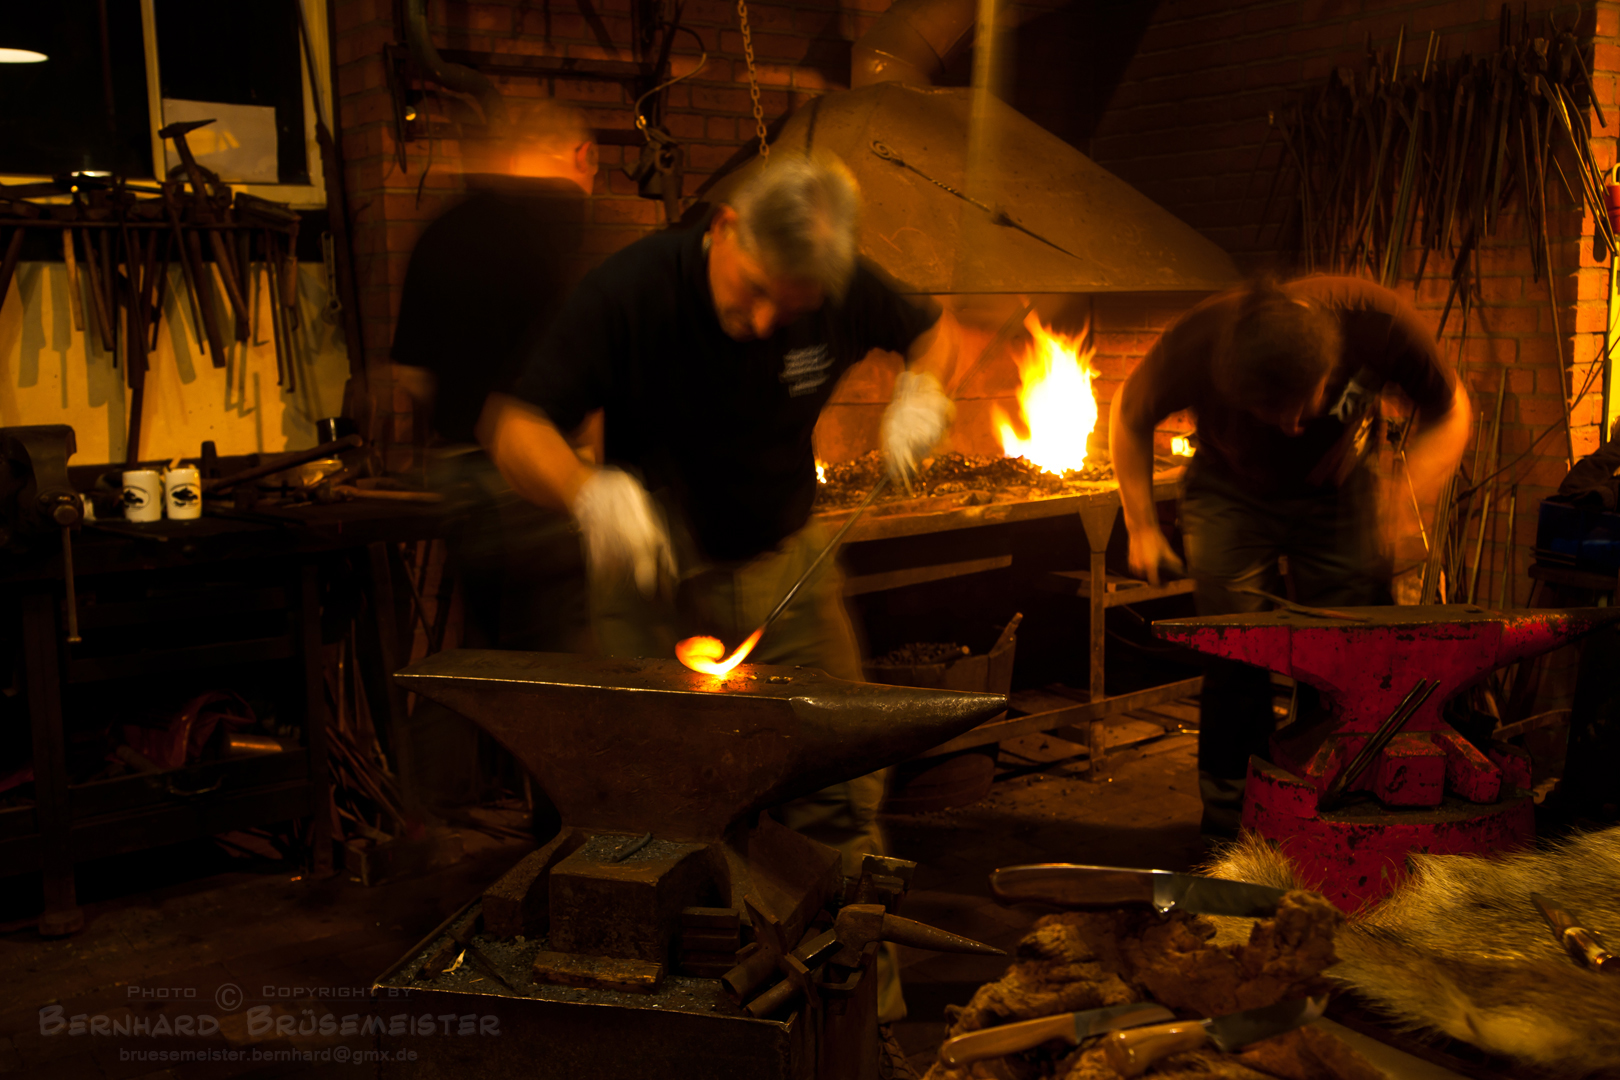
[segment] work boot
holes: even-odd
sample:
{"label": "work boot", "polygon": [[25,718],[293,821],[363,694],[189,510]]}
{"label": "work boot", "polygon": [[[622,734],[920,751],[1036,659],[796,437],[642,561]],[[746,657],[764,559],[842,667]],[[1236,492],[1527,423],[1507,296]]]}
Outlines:
{"label": "work boot", "polygon": [[880,1043],[879,1075],[882,1080],[921,1080],[920,1074],[909,1064],[905,1052],[895,1036],[892,1024],[880,1024],[879,1029]]}

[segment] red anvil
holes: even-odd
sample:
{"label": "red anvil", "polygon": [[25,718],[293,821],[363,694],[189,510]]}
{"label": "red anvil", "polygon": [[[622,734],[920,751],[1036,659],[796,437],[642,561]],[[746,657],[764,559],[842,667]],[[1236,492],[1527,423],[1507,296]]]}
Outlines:
{"label": "red anvil", "polygon": [[[1251,759],[1243,824],[1286,844],[1296,857],[1352,863],[1372,858],[1396,865],[1360,866],[1354,875],[1325,871],[1327,895],[1348,906],[1382,895],[1400,875],[1405,853],[1415,850],[1481,852],[1532,838],[1534,824],[1529,802],[1512,791],[1530,786],[1528,760],[1505,746],[1484,755],[1440,718],[1443,702],[1501,666],[1549,651],[1619,616],[1612,608],[1494,611],[1466,605],[1346,608],[1343,619],[1288,610],[1156,622],[1157,635],[1196,650],[1248,663],[1293,677],[1318,689],[1332,721],[1298,740],[1273,740],[1273,765]],[[1317,800],[1406,695],[1425,678],[1439,684],[1353,786],[1373,793],[1385,807],[1437,809],[1424,813],[1318,813]],[[1494,804],[1470,809],[1445,799],[1447,791],[1473,804]]]}

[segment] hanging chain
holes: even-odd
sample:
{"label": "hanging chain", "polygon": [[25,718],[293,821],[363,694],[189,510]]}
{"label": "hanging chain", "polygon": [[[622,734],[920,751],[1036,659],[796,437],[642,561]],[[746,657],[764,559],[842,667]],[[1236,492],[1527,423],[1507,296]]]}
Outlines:
{"label": "hanging chain", "polygon": [[740,22],[744,53],[748,74],[750,95],[752,100],[752,110],[759,142],[759,153],[761,157],[768,158],[770,151],[760,98],[760,91],[756,71],[748,17],[747,0],[738,0],[737,8]]}

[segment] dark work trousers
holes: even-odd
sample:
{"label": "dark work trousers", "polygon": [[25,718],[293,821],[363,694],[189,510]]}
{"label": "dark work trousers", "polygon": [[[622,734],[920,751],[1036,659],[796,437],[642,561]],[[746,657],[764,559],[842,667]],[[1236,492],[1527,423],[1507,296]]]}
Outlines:
{"label": "dark work trousers", "polygon": [[[569,515],[536,507],[515,495],[483,452],[473,449],[438,456],[430,467],[430,485],[444,496],[444,535],[462,599],[463,647],[555,652],[591,651],[586,583],[578,534]],[[417,801],[429,808],[461,806],[481,798],[482,773],[477,728],[457,713],[420,697],[406,727],[413,744],[417,775],[406,779]],[[547,840],[561,827],[557,812],[539,786],[533,784],[534,828],[538,840]]]}
{"label": "dark work trousers", "polygon": [[[1278,564],[1285,555],[1298,603],[1327,606],[1391,604],[1388,561],[1381,551],[1377,513],[1377,480],[1367,468],[1358,468],[1343,486],[1300,496],[1263,496],[1240,481],[1195,463],[1189,469],[1181,510],[1188,569],[1195,582],[1195,601],[1199,616],[1265,611],[1272,605],[1262,597],[1232,591],[1233,587],[1250,587],[1284,597],[1288,589]],[[1243,784],[1250,755],[1269,758],[1268,740],[1276,725],[1269,672],[1250,665],[1213,657],[1206,659],[1198,752],[1205,834],[1235,836],[1241,815]]]}

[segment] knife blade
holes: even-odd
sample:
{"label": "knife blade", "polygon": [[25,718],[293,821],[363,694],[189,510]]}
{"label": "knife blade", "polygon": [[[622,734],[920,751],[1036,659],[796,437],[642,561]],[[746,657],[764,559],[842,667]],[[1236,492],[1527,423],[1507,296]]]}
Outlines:
{"label": "knife blade", "polygon": [[1089,1038],[1138,1025],[1163,1023],[1174,1019],[1174,1014],[1162,1006],[1149,1003],[1134,1003],[1079,1012],[1059,1014],[967,1033],[948,1040],[940,1048],[940,1059],[948,1066],[955,1068],[977,1061],[1024,1051],[1054,1039],[1062,1039],[1077,1046]]}
{"label": "knife blade", "polygon": [[1290,999],[1262,1008],[1248,1010],[1214,1018],[1148,1026],[1114,1032],[1103,1040],[1104,1052],[1111,1066],[1123,1077],[1136,1077],[1165,1056],[1201,1047],[1208,1041],[1224,1052],[1235,1052],[1255,1042],[1282,1034],[1308,1024],[1321,1016],[1329,999],[1324,997]]}
{"label": "knife blade", "polygon": [[1601,937],[1595,932],[1581,926],[1568,911],[1537,893],[1531,893],[1530,898],[1552,930],[1555,938],[1577,961],[1598,972],[1609,974],[1620,974],[1620,961],[1606,949]]}
{"label": "knife blade", "polygon": [[1000,868],[991,874],[991,888],[1002,901],[1036,900],[1064,907],[1109,906],[1145,901],[1164,914],[1177,909],[1199,914],[1250,917],[1273,916],[1286,890],[1231,880],[1157,870],[1051,863]]}

